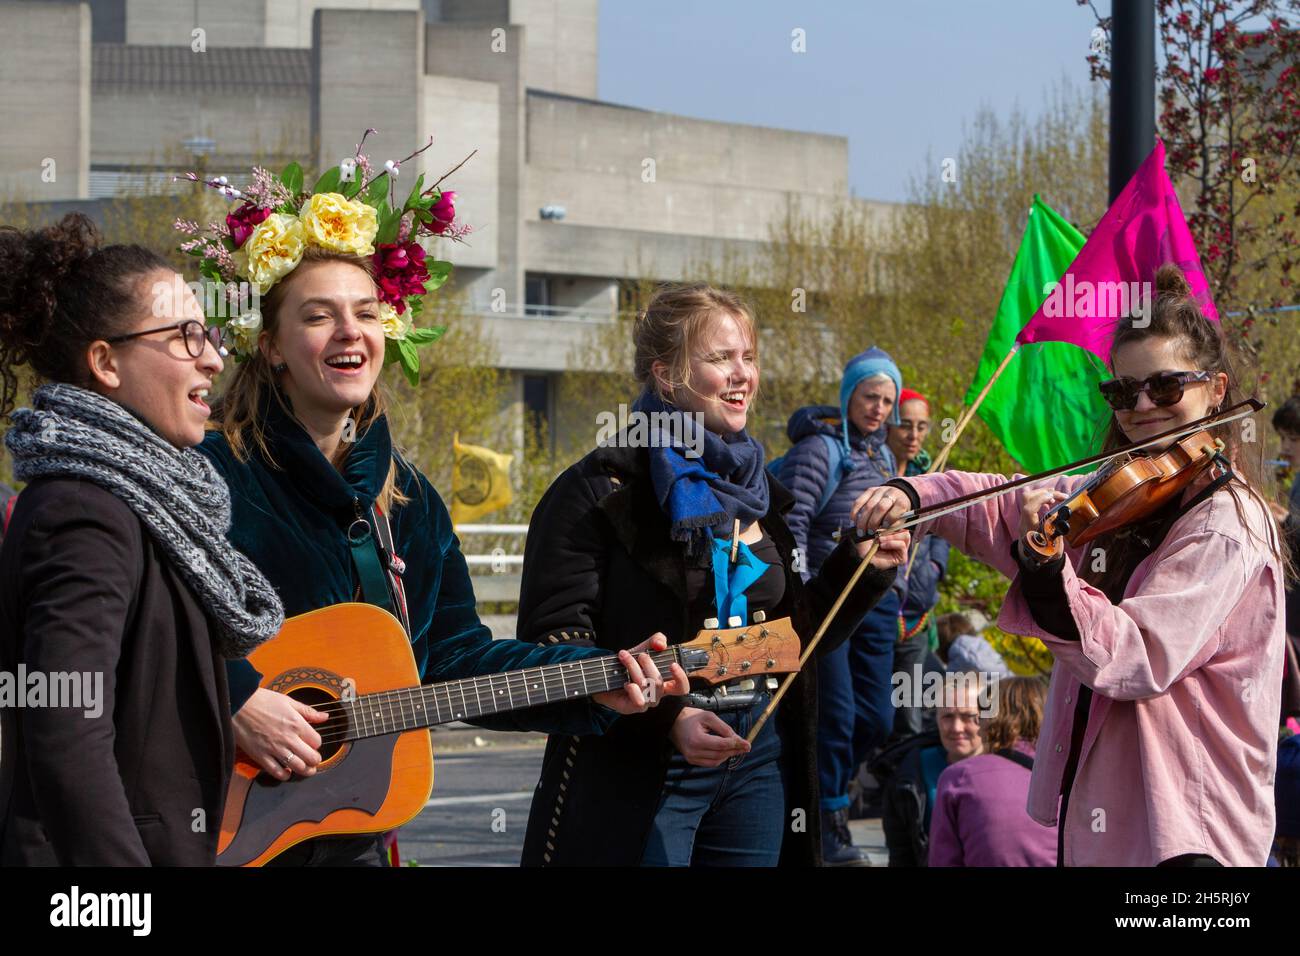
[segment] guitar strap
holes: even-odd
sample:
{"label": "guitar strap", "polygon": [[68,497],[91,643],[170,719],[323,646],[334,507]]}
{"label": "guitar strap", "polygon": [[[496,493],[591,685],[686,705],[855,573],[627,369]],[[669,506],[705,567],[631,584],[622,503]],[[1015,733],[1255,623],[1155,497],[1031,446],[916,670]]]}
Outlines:
{"label": "guitar strap", "polygon": [[405,570],[405,563],[397,554],[389,520],[377,504],[372,504],[371,515],[376,532],[376,545],[385,570],[392,601],[396,608],[395,613],[407,634],[409,640],[413,640],[412,632],[402,576]]}
{"label": "guitar strap", "polygon": [[357,570],[362,600],[386,610],[399,619],[410,641],[412,634],[401,575],[406,565],[395,553],[391,528],[387,519],[376,503],[371,506],[370,520],[358,519],[347,532],[354,566]]}

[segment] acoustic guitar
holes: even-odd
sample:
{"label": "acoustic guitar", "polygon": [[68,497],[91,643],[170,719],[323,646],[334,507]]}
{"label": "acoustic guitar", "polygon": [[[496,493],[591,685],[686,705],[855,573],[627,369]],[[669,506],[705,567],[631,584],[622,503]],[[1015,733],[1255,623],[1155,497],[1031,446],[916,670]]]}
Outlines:
{"label": "acoustic guitar", "polygon": [[[279,781],[238,753],[219,834],[217,864],[225,866],[259,866],[300,842],[322,835],[380,833],[405,824],[419,814],[433,787],[433,755],[428,727],[616,690],[627,682],[627,673],[614,654],[421,686],[409,642],[399,622],[387,612],[370,604],[343,603],[290,618],[276,637],[256,649],[248,659],[264,676],[260,686],[288,695],[330,715],[326,722],[314,725],[322,740],[320,764],[315,775]],[[694,640],[650,655],[662,675],[674,661],[693,679],[712,684],[799,670],[800,644],[788,617],[739,627],[701,631]]]}

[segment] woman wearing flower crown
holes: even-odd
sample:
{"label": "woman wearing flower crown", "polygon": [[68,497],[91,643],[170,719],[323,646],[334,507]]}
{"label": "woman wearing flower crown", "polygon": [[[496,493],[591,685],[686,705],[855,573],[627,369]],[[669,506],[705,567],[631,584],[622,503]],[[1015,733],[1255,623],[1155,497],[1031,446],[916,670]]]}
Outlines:
{"label": "woman wearing flower crown", "polygon": [[[230,485],[234,512],[231,540],[273,581],[290,616],[353,599],[389,603],[408,624],[414,658],[426,683],[594,656],[599,650],[551,643],[544,647],[494,641],[477,616],[471,581],[446,508],[428,480],[393,448],[378,380],[386,359],[400,363],[413,379],[419,371],[416,346],[433,340],[441,330],[416,329],[411,321],[422,295],[446,277],[447,263],[428,264],[416,239],[423,232],[444,233],[453,217],[450,193],[422,193],[420,180],[404,205],[393,204],[396,163],[365,186],[367,166],[358,146],[357,160],[329,171],[306,199],[293,166],[277,181],[260,172],[221,238],[226,257],[203,238],[186,244],[204,258],[204,271],[229,278],[220,261],[264,294],[259,315],[247,313],[228,324],[240,361],[214,415],[219,425],[201,447]],[[258,676],[246,661],[231,666],[231,696],[238,746],[266,771],[280,778],[315,772],[321,740],[312,726],[326,716],[277,692],[258,688]],[[687,681],[680,669],[666,682],[643,651],[665,647],[661,634],[618,656],[633,678],[622,690],[475,721],[495,728],[599,735],[622,713],[644,712],[666,693],[684,693]],[[294,847],[272,861],[282,865],[383,865],[381,837],[320,837]],[[348,528],[360,519],[378,539],[390,524],[392,550],[374,549],[385,562],[380,578],[395,584],[374,595],[362,582],[376,580],[361,565],[376,559],[371,550],[351,547]]]}

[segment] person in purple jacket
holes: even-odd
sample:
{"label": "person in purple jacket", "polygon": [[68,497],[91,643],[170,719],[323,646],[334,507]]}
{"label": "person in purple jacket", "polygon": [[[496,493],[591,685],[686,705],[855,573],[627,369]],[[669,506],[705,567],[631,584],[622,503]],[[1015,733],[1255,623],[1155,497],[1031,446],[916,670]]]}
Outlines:
{"label": "person in purple jacket", "polygon": [[1046,698],[1046,683],[1037,677],[1016,677],[999,681],[997,713],[984,721],[981,733],[986,742],[986,752],[948,766],[939,777],[931,823],[928,864],[932,867],[1020,866],[1056,866],[1056,832],[1030,818],[1026,809],[1034,752]]}

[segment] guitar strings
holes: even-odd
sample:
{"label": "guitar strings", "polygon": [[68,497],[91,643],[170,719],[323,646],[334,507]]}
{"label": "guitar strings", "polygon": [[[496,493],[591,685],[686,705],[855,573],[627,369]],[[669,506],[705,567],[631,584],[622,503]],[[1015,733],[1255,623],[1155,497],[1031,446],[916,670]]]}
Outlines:
{"label": "guitar strings", "polygon": [[[531,668],[461,679],[455,681],[375,692],[353,701],[332,701],[313,708],[334,716],[345,714],[348,707],[353,708],[349,727],[322,734],[322,745],[397,732],[468,717],[488,716],[502,710],[486,708],[480,692],[485,689],[498,690],[490,685],[475,685],[477,681],[506,678],[506,688],[514,702],[516,689],[524,688],[526,699],[532,687],[541,684],[536,692],[546,697],[555,689],[567,690],[576,681],[583,680],[584,692],[591,680],[604,680],[609,686],[593,693],[601,693],[627,685],[628,672],[615,654],[537,667],[539,679],[526,677]],[[367,705],[365,713],[379,711],[379,715],[371,720],[386,724],[397,718],[405,724],[406,716],[401,709],[412,705],[417,699],[427,704],[431,699],[437,720],[407,728],[395,727],[372,733],[349,734],[351,730],[363,730],[367,721],[364,714],[358,720],[357,707],[363,700]],[[680,662],[674,649],[651,654],[656,667]],[[562,697],[540,701],[539,704],[588,696],[592,693],[567,694]],[[453,716],[458,711],[453,695],[460,697],[460,715],[441,719],[444,706]],[[479,711],[468,715],[471,692]],[[505,710],[525,709],[516,705]],[[487,700],[493,701],[498,698],[493,694]]]}

